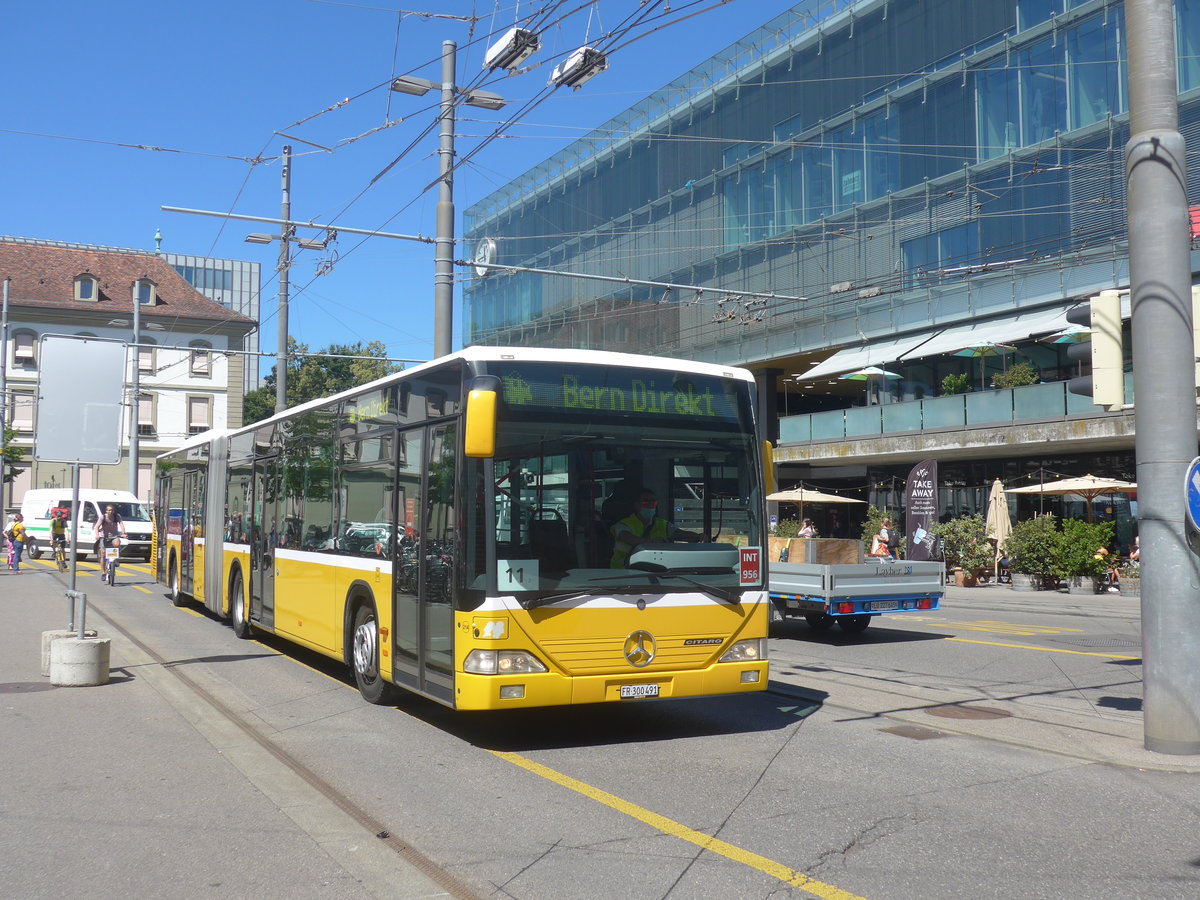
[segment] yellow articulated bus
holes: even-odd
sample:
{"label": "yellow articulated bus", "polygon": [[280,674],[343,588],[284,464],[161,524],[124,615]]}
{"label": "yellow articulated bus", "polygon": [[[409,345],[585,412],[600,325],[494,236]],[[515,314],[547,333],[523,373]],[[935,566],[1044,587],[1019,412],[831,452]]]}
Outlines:
{"label": "yellow articulated bus", "polygon": [[239,638],[267,632],[347,663],[367,701],[391,704],[403,688],[464,711],[726,694],[766,689],[768,608],[764,554],[764,453],[756,435],[754,381],[743,369],[627,354],[521,348],[470,348],[331,397],[310,402],[239,430],[208,432],[156,460],[154,571],[178,605],[193,599],[228,620]]}

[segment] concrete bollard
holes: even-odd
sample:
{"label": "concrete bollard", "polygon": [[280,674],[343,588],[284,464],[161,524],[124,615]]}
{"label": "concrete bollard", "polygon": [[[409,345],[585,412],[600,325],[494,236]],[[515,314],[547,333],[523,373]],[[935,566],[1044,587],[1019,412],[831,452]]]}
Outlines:
{"label": "concrete bollard", "polygon": [[[41,654],[41,675],[48,678],[50,674],[50,647],[53,642],[62,638],[68,638],[77,636],[77,630],[51,630],[42,633]],[[84,638],[96,638],[97,632],[93,630],[88,630],[84,632]]]}
{"label": "concrete bollard", "polygon": [[73,637],[55,640],[51,644],[50,678],[53,685],[62,686],[89,686],[106,684],[109,679],[110,655],[110,639],[80,639]]}

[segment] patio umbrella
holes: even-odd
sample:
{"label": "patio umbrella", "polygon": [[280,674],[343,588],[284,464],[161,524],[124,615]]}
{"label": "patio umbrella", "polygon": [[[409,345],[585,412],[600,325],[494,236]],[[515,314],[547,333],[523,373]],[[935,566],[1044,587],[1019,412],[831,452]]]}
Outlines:
{"label": "patio umbrella", "polygon": [[861,369],[838,376],[842,380],[857,380],[867,382],[867,394],[869,400],[870,387],[870,383],[877,379],[890,380],[894,380],[902,378],[903,376],[876,366],[868,366]]}
{"label": "patio umbrella", "polygon": [[793,502],[799,505],[801,518],[803,518],[803,509],[805,504],[827,503],[858,504],[866,503],[865,501],[822,492],[801,486],[800,487],[768,494],[765,500],[772,501]]}
{"label": "patio umbrella", "polygon": [[1084,476],[1066,478],[1043,484],[1008,489],[1008,493],[1019,494],[1079,495],[1087,501],[1088,517],[1090,523],[1093,519],[1093,502],[1096,496],[1111,494],[1131,493],[1137,491],[1137,484],[1117,479],[1101,478],[1089,474]]}
{"label": "patio umbrella", "polygon": [[1012,527],[1008,504],[1001,479],[995,478],[989,496],[986,524],[986,532],[987,536],[996,540],[995,560],[996,568],[996,578],[999,579],[999,560],[1002,555],[1002,549],[1003,543],[1011,533]]}
{"label": "patio umbrella", "polygon": [[1091,335],[1091,329],[1085,326],[1073,324],[1060,331],[1050,335],[1043,339],[1043,341],[1058,344],[1083,342],[1089,340]]}
{"label": "patio umbrella", "polygon": [[988,341],[983,341],[954,352],[955,356],[980,359],[981,389],[984,390],[985,368],[984,359],[989,356],[999,356],[1016,349],[1015,346],[1001,344]]}

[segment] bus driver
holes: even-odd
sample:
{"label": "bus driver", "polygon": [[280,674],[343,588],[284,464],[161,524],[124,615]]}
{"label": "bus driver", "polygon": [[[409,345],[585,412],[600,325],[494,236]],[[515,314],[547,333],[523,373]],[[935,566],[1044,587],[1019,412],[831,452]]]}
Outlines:
{"label": "bus driver", "polygon": [[667,520],[657,515],[658,501],[653,491],[643,489],[637,495],[633,503],[633,512],[613,525],[611,530],[614,538],[614,547],[610,568],[625,568],[632,552],[639,544],[671,541],[698,542],[704,539],[702,535],[680,529]]}

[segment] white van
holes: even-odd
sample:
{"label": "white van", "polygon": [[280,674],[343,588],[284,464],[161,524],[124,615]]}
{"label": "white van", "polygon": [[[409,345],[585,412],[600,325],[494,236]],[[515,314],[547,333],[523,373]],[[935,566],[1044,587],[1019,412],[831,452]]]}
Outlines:
{"label": "white van", "polygon": [[[80,511],[75,519],[76,551],[80,559],[95,551],[96,523],[102,516],[107,505],[111,504],[125,525],[126,539],[121,542],[120,552],[122,557],[137,557],[148,560],[150,556],[152,523],[149,506],[127,491],[92,489],[80,489]],[[25,494],[21,508],[28,534],[28,554],[36,560],[43,551],[50,553],[50,521],[52,512],[59,509],[69,510],[71,506],[72,489],[29,489]]]}

